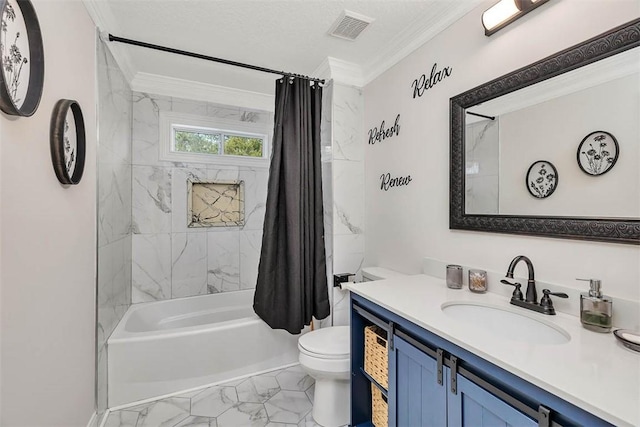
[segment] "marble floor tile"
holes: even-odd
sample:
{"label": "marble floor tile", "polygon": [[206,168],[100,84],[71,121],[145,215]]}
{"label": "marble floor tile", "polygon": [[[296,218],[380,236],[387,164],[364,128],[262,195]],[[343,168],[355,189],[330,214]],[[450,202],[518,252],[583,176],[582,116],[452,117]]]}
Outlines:
{"label": "marble floor tile", "polygon": [[[304,419],[300,421],[297,425],[297,427],[324,427],[317,423],[316,423],[312,416],[312,412],[309,412]],[[348,423],[347,425],[341,426],[344,427],[349,427]]]}
{"label": "marble floor tile", "polygon": [[231,387],[235,387],[237,386],[246,380],[246,378],[240,378],[242,379],[232,380],[221,384],[221,386]]}
{"label": "marble floor tile", "polygon": [[315,388],[315,383],[310,387],[305,391],[305,392],[312,403],[314,402]]}
{"label": "marble floor tile", "polygon": [[297,425],[299,427],[323,427],[318,424],[315,421],[312,416],[311,412],[305,416],[305,418],[300,421]]}
{"label": "marble floor tile", "polygon": [[280,385],[274,376],[254,376],[244,381],[236,387],[238,394],[239,401],[244,402],[263,403],[280,391]]}
{"label": "marble floor tile", "polygon": [[123,410],[110,413],[103,427],[136,427],[138,420],[139,416],[139,412]]}
{"label": "marble floor tile", "polygon": [[191,415],[205,416],[210,417],[217,417],[238,403],[238,397],[235,387],[215,386],[205,390],[191,399]]}
{"label": "marble floor tile", "polygon": [[306,373],[299,365],[288,368],[277,374],[276,378],[282,390],[302,391],[306,391],[314,382],[313,378],[306,374]]}
{"label": "marble floor tile", "polygon": [[265,407],[270,421],[284,423],[297,423],[305,417],[308,412],[312,409],[312,405],[309,399],[305,393],[301,391],[294,391],[282,390],[265,403]]}
{"label": "marble floor tile", "polygon": [[226,411],[217,418],[218,427],[264,427],[269,421],[264,405],[257,403],[239,403]]}
{"label": "marble floor tile", "polygon": [[179,423],[174,426],[176,427],[218,427],[217,421],[215,418],[192,416],[187,418]]}
{"label": "marble floor tile", "polygon": [[[287,427],[321,427],[313,421],[311,414],[314,389],[314,380],[307,376],[300,366],[296,366],[268,372],[195,391],[180,393],[175,396],[135,406],[110,413],[103,427]],[[280,389],[283,383],[292,390]]]}
{"label": "marble floor tile", "polygon": [[190,400],[185,398],[177,398],[173,397],[146,404],[131,408],[129,408],[130,411],[139,410],[139,418],[136,427],[172,427],[186,418],[190,415]]}

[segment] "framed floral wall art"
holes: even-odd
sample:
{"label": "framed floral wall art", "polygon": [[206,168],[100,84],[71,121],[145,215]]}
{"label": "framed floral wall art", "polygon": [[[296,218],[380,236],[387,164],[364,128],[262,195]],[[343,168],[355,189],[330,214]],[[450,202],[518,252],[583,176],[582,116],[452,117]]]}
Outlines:
{"label": "framed floral wall art", "polygon": [[544,160],[540,160],[533,163],[529,168],[526,175],[526,185],[530,194],[535,197],[540,199],[549,197],[556,190],[558,183],[558,174],[556,169],[552,163]]}
{"label": "framed floral wall art", "polygon": [[0,0],[1,19],[0,38],[0,110],[9,115],[30,116],[34,114],[38,107],[42,94],[44,78],[44,62],[43,45],[40,27],[33,5],[29,0]]}
{"label": "framed floral wall art", "polygon": [[596,176],[604,174],[613,168],[617,161],[619,154],[619,146],[615,137],[608,132],[602,131],[597,131],[589,134],[581,141],[577,151],[577,161],[581,170],[590,175]]}
{"label": "framed floral wall art", "polygon": [[51,154],[54,170],[59,181],[63,184],[78,184],[83,174],[85,159],[85,127],[81,109],[79,105],[76,101],[63,99],[57,102],[52,113],[50,129],[50,144]]}

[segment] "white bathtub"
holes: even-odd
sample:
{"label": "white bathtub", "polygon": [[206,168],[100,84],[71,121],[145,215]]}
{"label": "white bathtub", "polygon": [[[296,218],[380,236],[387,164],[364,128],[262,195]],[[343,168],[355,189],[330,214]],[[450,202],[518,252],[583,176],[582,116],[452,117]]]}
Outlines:
{"label": "white bathtub", "polygon": [[130,307],[108,340],[108,384],[109,408],[127,403],[197,387],[291,364],[298,361],[297,337],[282,330],[273,330],[254,314],[252,307],[253,290],[242,291],[147,303],[135,304]]}

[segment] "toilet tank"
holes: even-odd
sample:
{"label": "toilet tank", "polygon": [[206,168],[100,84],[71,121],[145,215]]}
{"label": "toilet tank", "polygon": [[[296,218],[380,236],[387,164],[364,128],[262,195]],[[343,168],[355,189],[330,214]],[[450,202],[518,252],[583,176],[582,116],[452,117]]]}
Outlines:
{"label": "toilet tank", "polygon": [[404,276],[406,275],[390,269],[379,267],[366,267],[362,269],[362,275],[363,281],[369,281],[382,280],[394,277]]}

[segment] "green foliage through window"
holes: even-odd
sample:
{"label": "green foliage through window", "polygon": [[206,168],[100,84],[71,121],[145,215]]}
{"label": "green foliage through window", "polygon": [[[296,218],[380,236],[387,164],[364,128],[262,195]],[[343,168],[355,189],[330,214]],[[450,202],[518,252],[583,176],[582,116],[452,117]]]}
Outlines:
{"label": "green foliage through window", "polygon": [[225,135],[224,150],[225,154],[230,155],[256,157],[262,157],[262,147],[263,141],[259,138],[253,138],[237,136],[229,136]]}
{"label": "green foliage through window", "polygon": [[222,154],[226,155],[263,158],[263,149],[264,140],[260,138],[222,133],[213,133],[215,130],[211,129],[212,133],[208,133],[206,131],[174,129],[174,146],[173,150],[176,152],[189,153],[212,154],[218,155]]}
{"label": "green foliage through window", "polygon": [[220,148],[221,134],[211,134],[185,131],[181,130],[175,130],[175,151],[211,154],[219,154]]}

